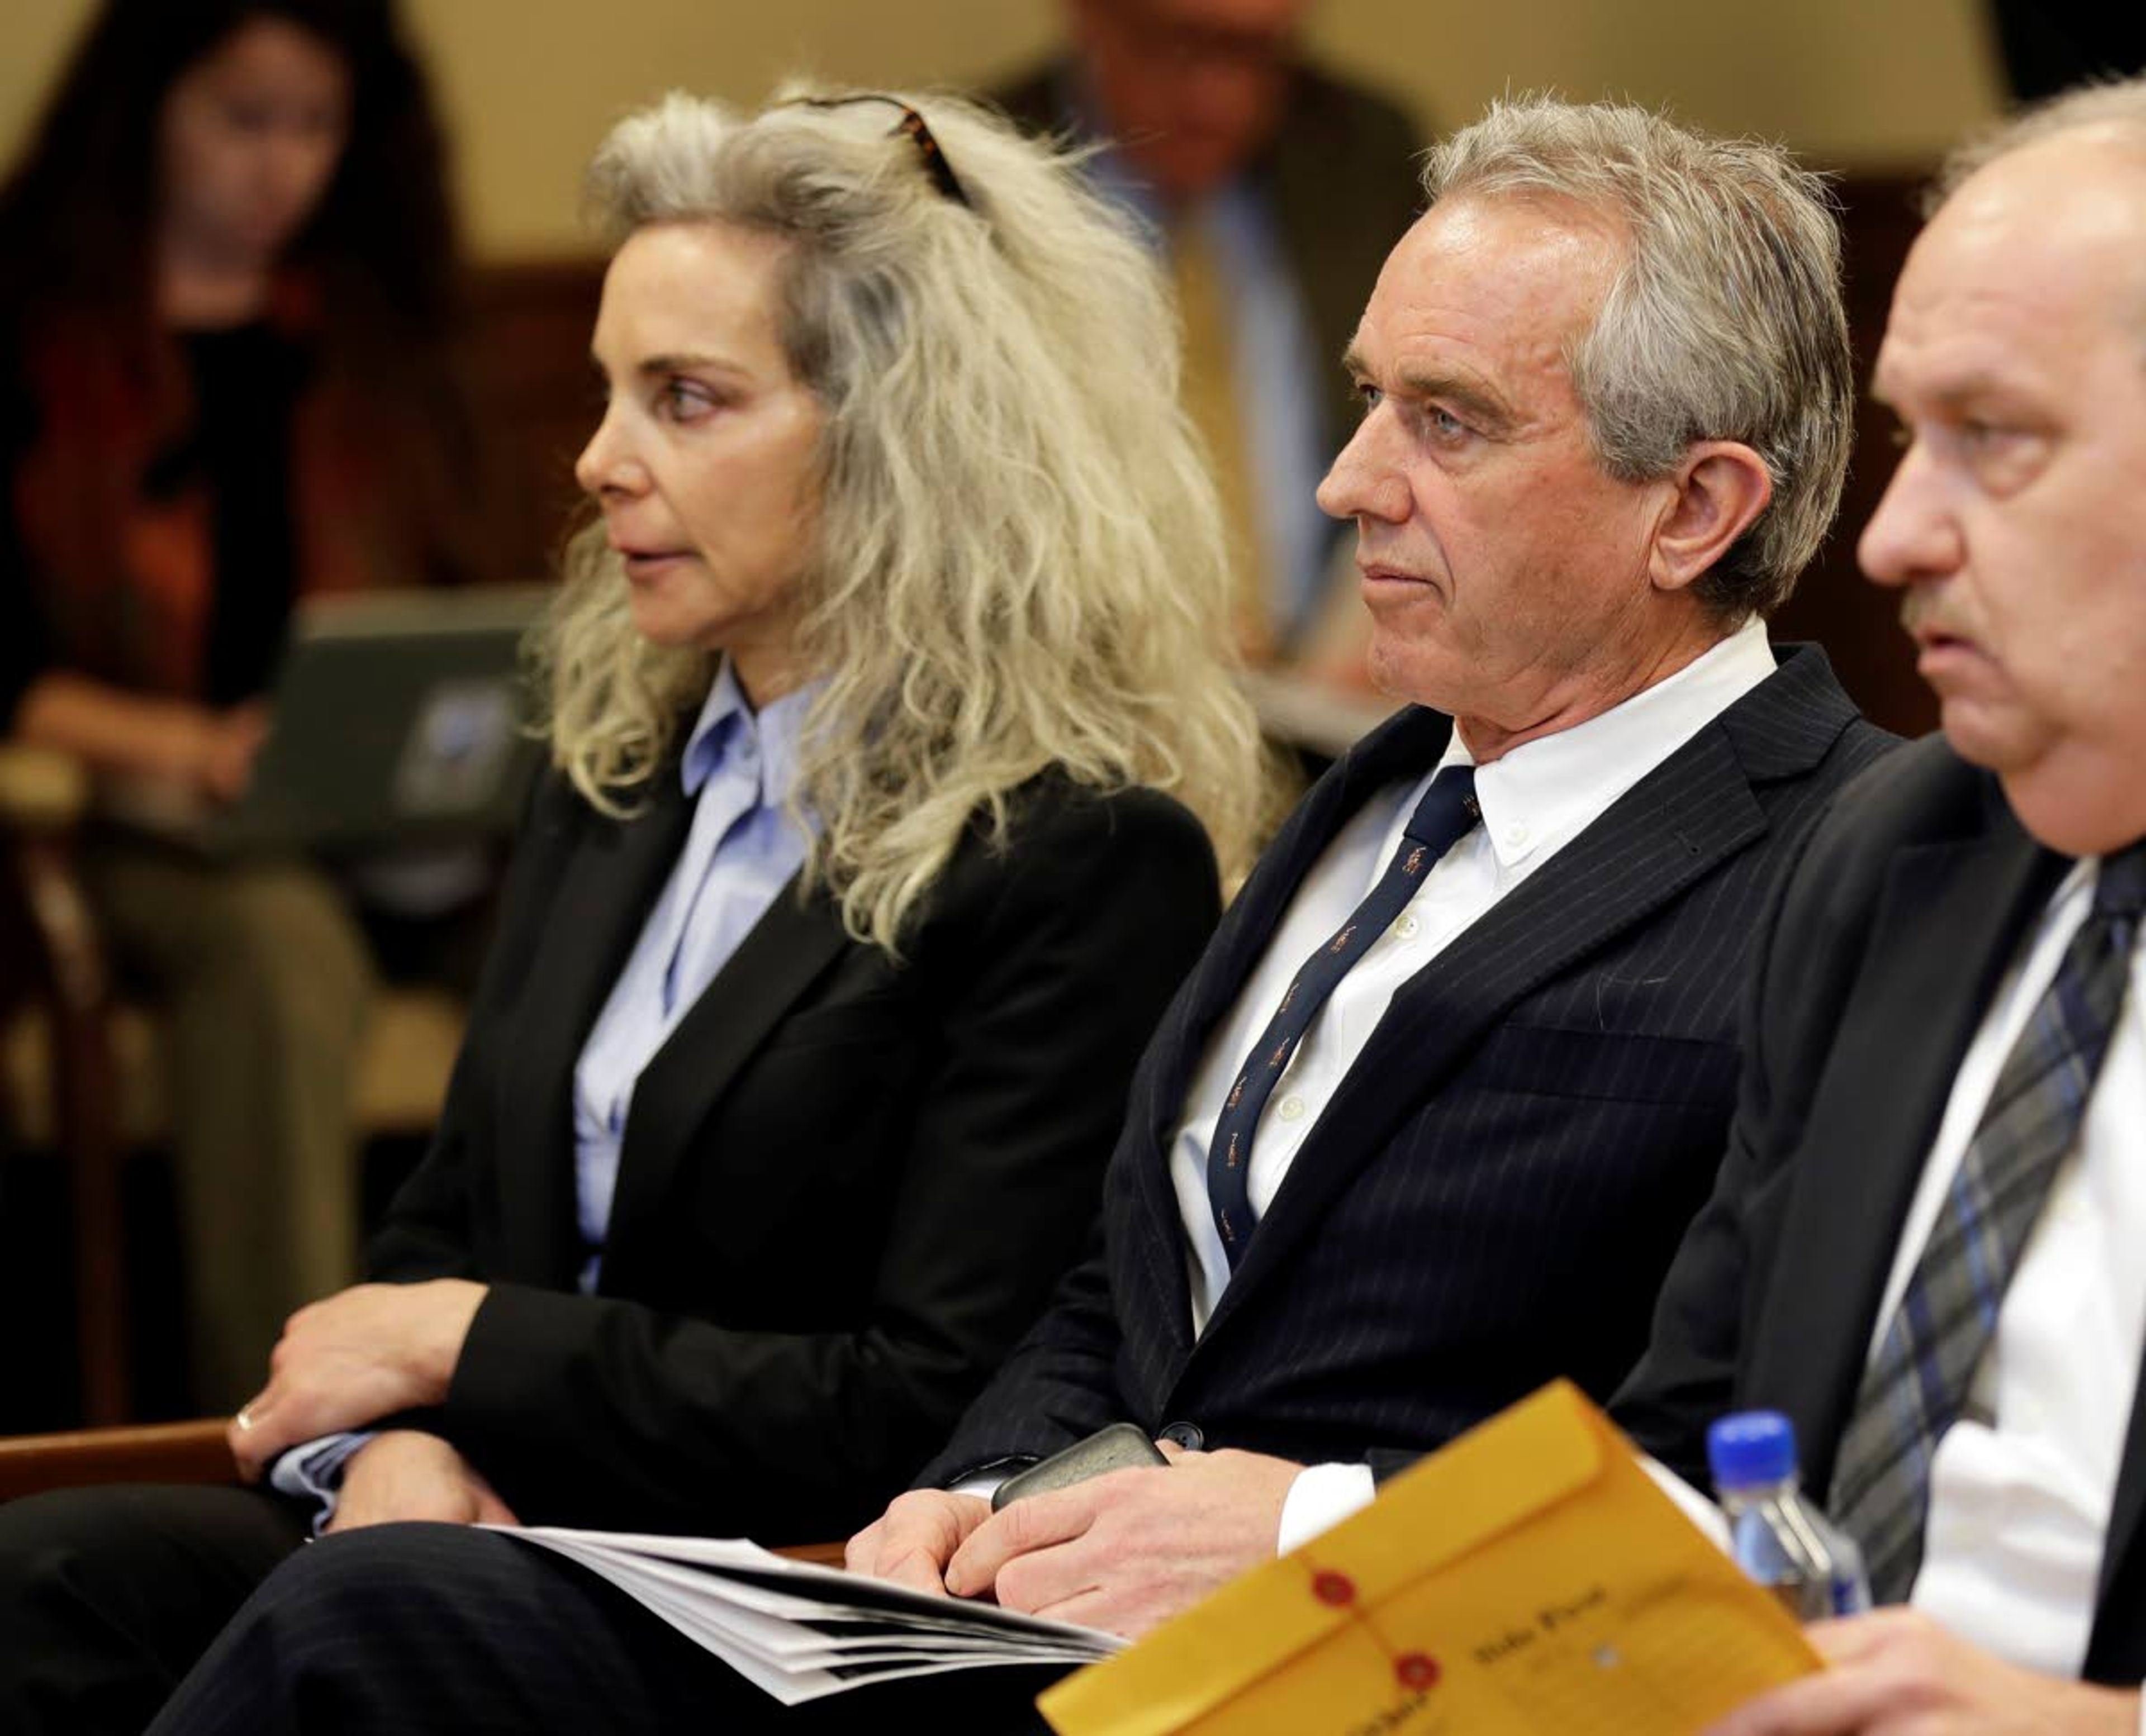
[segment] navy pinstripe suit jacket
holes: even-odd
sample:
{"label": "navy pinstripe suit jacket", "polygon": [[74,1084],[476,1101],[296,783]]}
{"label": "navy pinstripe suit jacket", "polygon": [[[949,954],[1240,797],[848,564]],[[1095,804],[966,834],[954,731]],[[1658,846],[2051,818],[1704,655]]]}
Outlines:
{"label": "navy pinstripe suit jacket", "polygon": [[1734,1096],[1747,958],[1775,866],[1839,784],[1893,741],[1859,717],[1819,650],[1789,648],[1774,676],[1709,724],[1403,986],[1300,1152],[1203,1335],[1193,1340],[1181,1225],[1167,1170],[1167,1148],[1210,1032],[1231,1005],[1295,890],[1340,825],[1378,788],[1426,771],[1445,748],[1450,720],[1417,707],[1402,712],[1342,758],[1305,798],[1255,870],[1151,1040],[1134,1082],[1095,1245],[919,1480],[927,1485],[1049,1453],[1111,1420],[1197,1425],[1210,1447],[1238,1446],[1305,1461],[1367,1459],[1381,1468],[1430,1449],[1560,1372],[1605,1399],[1639,1355],[1661,1276],[1719,1165]]}

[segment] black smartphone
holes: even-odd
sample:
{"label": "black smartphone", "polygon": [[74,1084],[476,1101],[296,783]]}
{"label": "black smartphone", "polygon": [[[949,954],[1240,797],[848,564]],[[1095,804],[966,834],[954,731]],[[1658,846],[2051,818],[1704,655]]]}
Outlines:
{"label": "black smartphone", "polygon": [[995,1512],[1024,1497],[1071,1485],[1090,1478],[1120,1469],[1167,1464],[1166,1458],[1144,1432],[1132,1423],[1119,1422],[1109,1425],[1007,1479],[994,1493],[991,1504]]}

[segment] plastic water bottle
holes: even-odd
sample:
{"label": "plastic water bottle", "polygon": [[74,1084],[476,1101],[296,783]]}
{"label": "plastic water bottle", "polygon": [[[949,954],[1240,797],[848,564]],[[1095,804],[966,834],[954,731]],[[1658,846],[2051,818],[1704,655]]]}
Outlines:
{"label": "plastic water bottle", "polygon": [[1751,1411],[1726,1416],[1712,1425],[1707,1435],[1709,1464],[1717,1493],[1729,1524],[1732,1556],[1753,1580],[1771,1590],[1800,1622],[1859,1613],[1870,1606],[1862,1552],[1854,1540],[1835,1529],[1799,1489],[1797,1447],[1792,1424],[1777,1411]]}

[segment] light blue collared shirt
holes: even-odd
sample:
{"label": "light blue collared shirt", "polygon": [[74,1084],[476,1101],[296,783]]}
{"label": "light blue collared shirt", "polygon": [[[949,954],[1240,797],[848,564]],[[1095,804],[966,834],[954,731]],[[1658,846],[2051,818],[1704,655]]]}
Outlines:
{"label": "light blue collared shirt", "polygon": [[786,806],[794,781],[801,730],[816,689],[805,686],[753,712],[726,661],[687,741],[679,768],[684,790],[696,804],[686,842],[581,1050],[574,1076],[573,1117],[578,1228],[591,1255],[580,1277],[583,1290],[593,1290],[610,1216],[621,1150],[638,1076],[801,866],[810,840]]}
{"label": "light blue collared shirt", "polygon": [[[1318,506],[1315,492],[1335,455],[1327,446],[1324,403],[1340,358],[1319,355],[1300,286],[1285,257],[1272,212],[1254,182],[1240,175],[1175,216],[1175,220],[1201,229],[1220,267],[1238,400],[1244,411],[1246,460],[1258,488],[1256,531],[1270,574],[1271,615],[1285,644],[1310,629],[1326,589],[1336,526]],[[1106,147],[1088,161],[1085,172],[1099,191],[1143,220],[1159,252],[1168,247],[1165,212],[1119,154]]]}

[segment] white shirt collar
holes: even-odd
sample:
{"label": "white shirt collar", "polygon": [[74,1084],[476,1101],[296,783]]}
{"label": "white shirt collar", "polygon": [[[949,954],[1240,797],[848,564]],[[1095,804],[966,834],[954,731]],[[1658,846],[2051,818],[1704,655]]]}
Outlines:
{"label": "white shirt collar", "polygon": [[[1777,664],[1762,620],[1754,617],[1677,672],[1577,726],[1523,744],[1476,771],[1475,791],[1489,843],[1504,870],[1570,841],[1614,801],[1723,711],[1774,672]],[[1471,764],[1471,757],[1455,729],[1440,764]]]}

